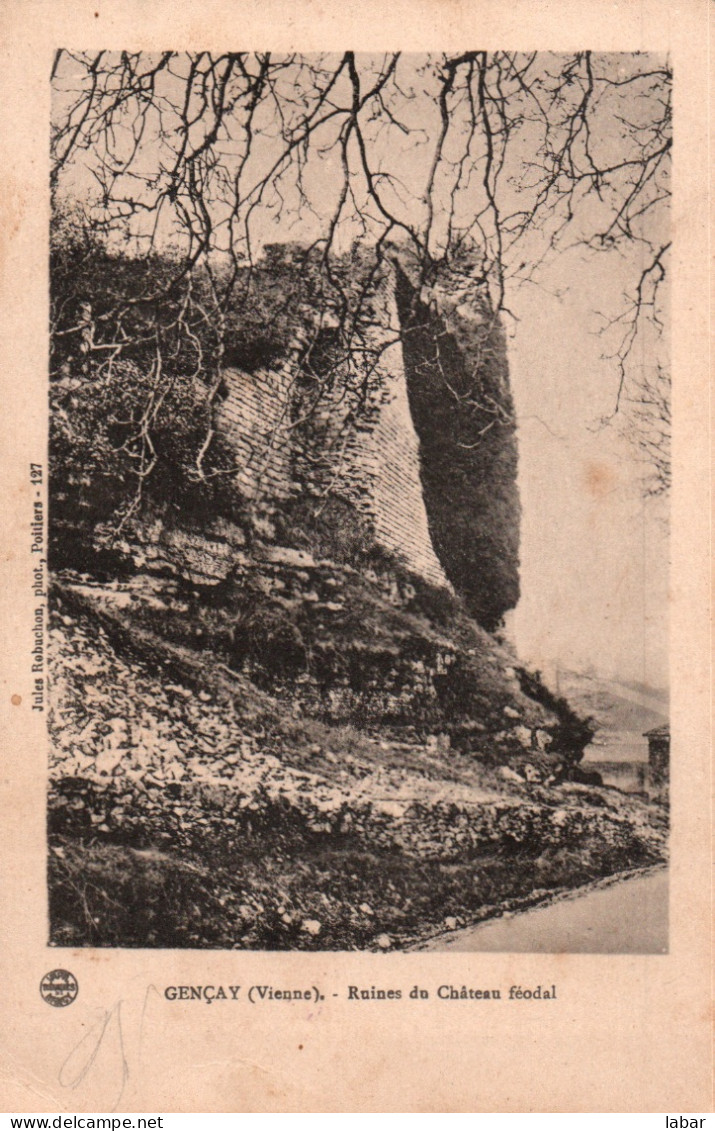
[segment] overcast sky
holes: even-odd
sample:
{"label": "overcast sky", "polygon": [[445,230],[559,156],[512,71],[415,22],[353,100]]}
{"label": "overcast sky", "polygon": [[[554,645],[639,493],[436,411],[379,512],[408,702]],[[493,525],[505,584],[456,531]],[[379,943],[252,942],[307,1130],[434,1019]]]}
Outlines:
{"label": "overcast sky", "polygon": [[558,664],[586,669],[591,664],[599,674],[646,682],[659,688],[668,686],[667,628],[668,504],[662,500],[644,501],[641,485],[643,469],[622,437],[617,420],[604,429],[596,423],[613,409],[617,378],[612,364],[601,358],[604,343],[593,330],[597,325],[593,309],[619,287],[610,262],[568,275],[572,284],[561,300],[540,290],[520,291],[513,305],[521,320],[510,343],[511,374],[519,421],[520,487],[523,510],[521,564],[522,598],[514,619],[519,651],[546,672]]}

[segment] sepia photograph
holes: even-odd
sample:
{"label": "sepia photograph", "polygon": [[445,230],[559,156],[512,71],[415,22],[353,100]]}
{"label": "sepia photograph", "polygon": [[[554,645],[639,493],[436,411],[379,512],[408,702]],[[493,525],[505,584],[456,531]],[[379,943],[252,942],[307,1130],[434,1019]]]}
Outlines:
{"label": "sepia photograph", "polygon": [[669,799],[668,594],[670,451],[669,275],[672,69],[667,55],[650,52],[463,51],[422,53],[57,50],[52,67],[47,615],[34,625],[40,665],[47,629],[49,944],[60,947],[666,954],[668,948]]}
{"label": "sepia photograph", "polygon": [[1,735],[3,1100],[9,1126],[168,1128],[262,1113],[490,1113],[524,1120],[615,1113],[688,1127],[712,1109],[711,674],[710,610],[709,75],[707,0],[563,0],[557,8],[530,0],[361,0],[360,6],[276,1],[7,0],[0,15],[0,372],[3,384],[3,534]]}

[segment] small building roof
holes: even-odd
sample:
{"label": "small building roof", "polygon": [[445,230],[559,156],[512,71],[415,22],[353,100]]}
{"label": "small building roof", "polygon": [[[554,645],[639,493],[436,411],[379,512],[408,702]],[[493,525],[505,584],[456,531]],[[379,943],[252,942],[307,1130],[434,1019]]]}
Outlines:
{"label": "small building roof", "polygon": [[663,724],[644,733],[644,737],[651,738],[661,737],[664,738],[670,738],[670,729],[669,724]]}

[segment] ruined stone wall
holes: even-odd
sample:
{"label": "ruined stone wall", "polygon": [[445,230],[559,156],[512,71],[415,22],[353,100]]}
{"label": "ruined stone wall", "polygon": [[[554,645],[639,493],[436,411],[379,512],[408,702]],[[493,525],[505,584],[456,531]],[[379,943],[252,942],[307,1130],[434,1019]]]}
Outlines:
{"label": "ruined stone wall", "polygon": [[436,586],[449,585],[432,545],[422,493],[419,445],[410,414],[402,353],[392,279],[383,279],[377,298],[384,323],[383,335],[387,343],[371,378],[371,410],[363,417],[355,411],[355,395],[346,394],[340,381],[323,393],[311,416],[309,432],[297,430],[293,421],[305,407],[297,403],[298,392],[290,363],[277,371],[259,370],[251,374],[228,368],[224,374],[224,395],[217,414],[217,424],[236,451],[237,485],[246,498],[259,503],[262,499],[285,500],[302,489],[314,491],[317,499],[330,494],[349,503],[367,523],[377,545],[397,557],[409,569]]}
{"label": "ruined stone wall", "polygon": [[401,345],[393,345],[384,356],[388,398],[381,408],[374,428],[364,436],[363,442],[356,454],[356,466],[358,473],[362,472],[368,487],[367,511],[374,524],[376,539],[380,545],[403,560],[410,569],[435,585],[447,585],[447,579],[433,547],[422,491],[420,472],[420,448],[409,408]]}
{"label": "ruined stone wall", "polygon": [[[452,587],[467,599],[470,610],[482,626],[493,632],[518,599],[519,502],[516,484],[517,451],[504,336],[479,283],[439,274],[428,284],[395,266],[386,266],[372,290],[365,350],[328,366],[323,374],[299,366],[300,341],[284,364],[252,371],[227,367],[214,425],[234,450],[237,488],[263,524],[255,528],[261,541],[313,547],[313,527],[330,533],[317,554],[349,561],[374,546],[385,550],[407,569],[435,586]],[[193,550],[187,568],[190,575],[213,574],[210,566],[198,567]],[[163,533],[161,551],[174,557],[181,551]],[[320,311],[315,317],[329,326],[330,312]]]}
{"label": "ruined stone wall", "polygon": [[288,498],[292,488],[292,441],[290,423],[291,376],[287,368],[272,370],[260,369],[250,374],[235,368],[227,368],[223,374],[224,395],[217,410],[216,423],[230,443],[236,454],[236,483],[242,494],[250,500],[257,500],[264,494],[278,500]]}

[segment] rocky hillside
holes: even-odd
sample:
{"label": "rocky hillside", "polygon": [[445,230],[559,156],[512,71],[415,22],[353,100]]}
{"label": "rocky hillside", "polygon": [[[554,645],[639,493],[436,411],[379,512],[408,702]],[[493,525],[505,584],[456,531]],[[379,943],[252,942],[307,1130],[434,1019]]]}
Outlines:
{"label": "rocky hillside", "polygon": [[137,571],[122,579],[63,573],[54,580],[50,639],[52,761],[50,807],[51,940],[58,945],[188,946],[267,948],[394,948],[603,875],[663,858],[665,838],[663,811],[642,800],[567,780],[574,721],[523,694],[513,656],[466,616],[457,601],[385,570],[362,573],[300,552],[266,547],[264,559],[248,555],[240,577],[207,588],[181,577]]}

